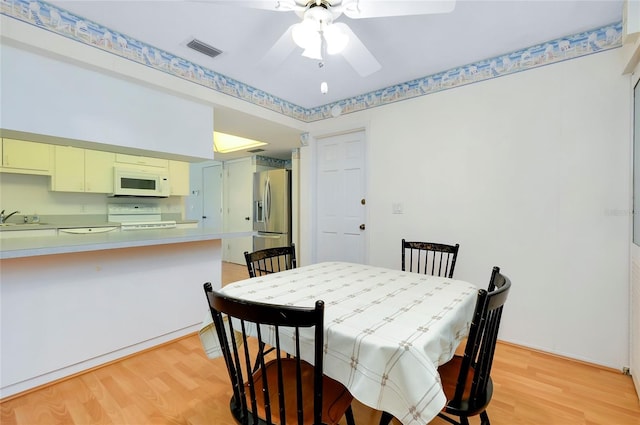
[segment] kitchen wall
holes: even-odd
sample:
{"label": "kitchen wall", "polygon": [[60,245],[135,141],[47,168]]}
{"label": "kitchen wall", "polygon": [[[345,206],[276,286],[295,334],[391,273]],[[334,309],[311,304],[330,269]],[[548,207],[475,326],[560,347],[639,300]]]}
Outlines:
{"label": "kitchen wall", "polygon": [[52,58],[31,52],[3,43],[1,69],[2,79],[12,83],[2,85],[0,128],[82,141],[107,144],[113,147],[141,149],[146,151],[188,156],[201,159],[212,159],[213,110],[212,106],[174,95],[126,80],[106,73],[84,68]]}
{"label": "kitchen wall", "polygon": [[[492,266],[497,265],[513,280],[513,289],[505,310],[500,337],[507,341],[619,369],[629,365],[629,245],[630,153],[630,108],[629,77],[622,74],[621,48],[362,112],[314,124],[310,132],[316,137],[362,127],[367,132],[367,209],[368,263],[399,269],[401,238],[461,244],[455,276],[486,288]],[[313,240],[314,143],[301,149],[301,206],[302,237],[301,261],[308,261]],[[404,214],[392,214],[392,203],[404,203]]]}
{"label": "kitchen wall", "polygon": [[106,220],[108,203],[151,203],[161,206],[163,214],[178,214],[183,217],[184,202],[183,197],[172,197],[163,199],[151,198],[115,198],[109,197],[105,194],[54,192],[49,191],[51,176],[41,176],[6,173],[0,173],[0,209],[4,209],[8,212],[19,210],[21,214],[46,216],[57,215],[104,215]]}

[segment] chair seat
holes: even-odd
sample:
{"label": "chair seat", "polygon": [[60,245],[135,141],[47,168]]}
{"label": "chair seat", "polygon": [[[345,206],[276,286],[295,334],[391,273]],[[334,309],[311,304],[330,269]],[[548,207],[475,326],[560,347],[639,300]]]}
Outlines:
{"label": "chair seat", "polygon": [[[325,424],[330,425],[337,424],[351,404],[353,397],[343,385],[328,377],[323,375],[323,394],[322,419]],[[296,376],[296,360],[291,358],[285,358],[281,360],[285,393],[286,424],[298,424],[296,405],[297,401],[295,391],[290,390],[295,388]],[[271,419],[278,423],[279,415],[279,403],[277,399],[278,373],[276,360],[271,360],[265,366],[269,391],[271,395]],[[313,406],[314,367],[307,362],[301,361],[302,374],[303,406]],[[258,416],[262,418],[266,417],[262,390],[263,384],[263,374],[260,369],[254,375]],[[313,409],[305,409],[304,414],[304,424],[313,424]],[[247,395],[250,392],[247,387]]]}
{"label": "chair seat", "polygon": [[444,392],[447,398],[447,403],[442,411],[449,413],[456,414],[456,412],[465,411],[467,415],[471,416],[484,410],[489,403],[492,395],[492,382],[490,377],[487,386],[487,390],[482,398],[474,402],[474,406],[470,405],[469,395],[470,395],[475,369],[470,366],[468,372],[461,403],[457,406],[452,403],[456,390],[459,375],[461,368],[463,357],[455,355],[449,362],[442,365],[438,368]]}

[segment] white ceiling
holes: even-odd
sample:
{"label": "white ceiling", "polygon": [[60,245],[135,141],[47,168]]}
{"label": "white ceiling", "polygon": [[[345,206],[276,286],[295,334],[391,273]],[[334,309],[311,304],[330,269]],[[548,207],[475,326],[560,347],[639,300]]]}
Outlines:
{"label": "white ceiling", "polygon": [[[362,19],[352,20],[343,15],[337,21],[347,23],[382,65],[381,70],[367,77],[360,77],[341,55],[326,56],[324,68],[319,68],[317,61],[303,57],[298,48],[276,67],[266,68],[259,62],[288,27],[301,19],[293,12],[280,12],[244,7],[241,1],[218,3],[214,0],[157,1],[151,0],[142,1],[58,0],[50,3],[109,28],[181,57],[199,65],[306,108],[323,105],[474,62],[621,21],[623,0],[503,0],[497,1],[475,0],[458,0],[453,13],[445,14]],[[186,43],[194,37],[223,51],[221,55],[212,59],[186,47]],[[328,81],[329,92],[323,95],[319,92],[321,81]],[[283,128],[289,138],[298,131]],[[225,126],[224,119],[217,116],[216,125]],[[246,125],[247,116],[237,122]],[[229,113],[226,120],[234,120]],[[227,125],[227,132],[234,127]]]}

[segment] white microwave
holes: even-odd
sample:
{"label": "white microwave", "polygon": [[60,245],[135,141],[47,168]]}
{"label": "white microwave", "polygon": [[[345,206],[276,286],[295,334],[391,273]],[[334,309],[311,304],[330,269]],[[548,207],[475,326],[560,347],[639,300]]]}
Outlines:
{"label": "white microwave", "polygon": [[168,197],[170,193],[169,178],[167,173],[151,171],[120,168],[114,168],[114,189],[113,196],[161,197]]}

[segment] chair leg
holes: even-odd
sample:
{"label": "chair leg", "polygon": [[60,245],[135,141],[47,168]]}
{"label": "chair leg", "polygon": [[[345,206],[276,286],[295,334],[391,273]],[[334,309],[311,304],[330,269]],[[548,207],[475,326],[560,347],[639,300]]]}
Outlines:
{"label": "chair leg", "polygon": [[486,410],[480,413],[481,422],[481,425],[490,425],[490,421],[487,413]]}
{"label": "chair leg", "polygon": [[355,425],[355,422],[353,414],[352,408],[350,405],[345,412],[346,422],[347,420],[347,425]]}
{"label": "chair leg", "polygon": [[383,411],[381,416],[379,425],[388,425],[391,421],[393,419],[393,415],[385,411]]}

